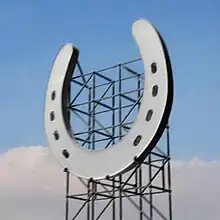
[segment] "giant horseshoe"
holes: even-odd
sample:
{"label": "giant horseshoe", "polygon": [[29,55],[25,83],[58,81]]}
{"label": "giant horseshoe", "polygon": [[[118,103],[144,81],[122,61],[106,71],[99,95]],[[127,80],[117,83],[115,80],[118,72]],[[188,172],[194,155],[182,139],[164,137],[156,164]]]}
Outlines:
{"label": "giant horseshoe", "polygon": [[70,133],[70,129],[66,121],[65,111],[64,107],[66,103],[67,95],[67,89],[78,58],[78,50],[71,44],[67,44],[63,46],[57,55],[53,64],[47,88],[46,95],[44,117],[45,131],[50,149],[61,165],[69,168],[70,172],[80,177],[85,178],[102,179],[108,176],[113,176],[124,173],[136,165],[136,158],[143,161],[146,157],[155,146],[159,140],[167,124],[169,116],[171,111],[173,99],[173,83],[172,72],[168,54],[166,47],[161,37],[156,29],[147,21],[141,19],[134,23],[132,29],[132,33],[139,49],[144,66],[145,81],[144,82],[144,91],[140,108],[136,120],[126,136],[118,143],[107,149],[99,150],[90,150],[82,148],[73,136]]}

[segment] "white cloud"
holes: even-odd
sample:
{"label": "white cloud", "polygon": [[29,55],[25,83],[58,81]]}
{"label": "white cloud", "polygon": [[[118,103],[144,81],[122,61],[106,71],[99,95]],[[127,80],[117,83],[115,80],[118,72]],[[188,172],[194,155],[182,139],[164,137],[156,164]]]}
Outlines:
{"label": "white cloud", "polygon": [[180,219],[211,219],[215,220],[220,219],[220,171],[220,161],[203,161],[198,158],[194,158],[189,161],[175,161],[173,164],[173,176],[174,204],[174,208],[176,216]]}
{"label": "white cloud", "polygon": [[[56,220],[60,219],[64,219],[64,193],[65,189],[64,184],[64,174],[61,167],[57,164],[47,148],[38,146],[40,147],[23,147],[11,149],[6,153],[0,154],[0,219],[15,220],[27,220],[25,219],[35,220],[39,219],[43,220],[52,219]],[[209,219],[216,220],[220,220],[220,161],[205,161],[198,158],[194,158],[188,161],[173,161],[172,166],[173,211],[174,219],[181,220]],[[74,179],[74,189],[77,190],[81,189],[82,185]],[[132,219],[132,209],[129,208],[125,214]],[[79,204],[75,204],[75,208]]]}

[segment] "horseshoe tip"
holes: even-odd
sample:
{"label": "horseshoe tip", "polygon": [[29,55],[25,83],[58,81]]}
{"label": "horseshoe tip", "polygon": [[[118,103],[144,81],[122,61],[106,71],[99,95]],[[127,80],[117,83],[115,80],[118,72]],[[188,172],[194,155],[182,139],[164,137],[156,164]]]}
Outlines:
{"label": "horseshoe tip", "polygon": [[78,51],[78,48],[73,45],[75,44],[71,43],[65,43],[62,48],[62,49],[66,50],[69,49],[73,51],[74,49]]}
{"label": "horseshoe tip", "polygon": [[151,24],[150,23],[148,20],[144,19],[142,19],[142,18],[137,20],[133,23],[132,28],[132,29],[136,28],[140,26],[147,25]]}

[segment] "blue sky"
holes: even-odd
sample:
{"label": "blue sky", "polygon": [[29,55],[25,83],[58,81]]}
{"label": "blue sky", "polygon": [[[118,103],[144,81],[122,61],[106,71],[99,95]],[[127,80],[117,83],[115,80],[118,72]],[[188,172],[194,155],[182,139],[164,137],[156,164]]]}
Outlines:
{"label": "blue sky", "polygon": [[159,1],[107,1],[96,0],[90,1],[45,1],[39,0],[34,2],[26,1],[6,1],[0,3],[0,28],[1,32],[0,51],[0,99],[1,103],[0,114],[0,152],[4,152],[13,147],[36,145],[46,145],[43,128],[43,115],[44,95],[51,65],[56,53],[65,42],[73,42],[80,50],[80,60],[84,70],[87,71],[108,66],[133,59],[139,56],[136,46],[131,35],[131,25],[138,18],[147,18],[159,29],[167,44],[173,66],[175,85],[175,97],[171,122],[172,148],[172,153],[175,158],[186,158],[197,156],[207,159],[219,159],[220,155],[219,127],[220,117],[220,102],[218,96],[220,92],[220,16],[219,12],[220,4],[218,0],[189,1]]}

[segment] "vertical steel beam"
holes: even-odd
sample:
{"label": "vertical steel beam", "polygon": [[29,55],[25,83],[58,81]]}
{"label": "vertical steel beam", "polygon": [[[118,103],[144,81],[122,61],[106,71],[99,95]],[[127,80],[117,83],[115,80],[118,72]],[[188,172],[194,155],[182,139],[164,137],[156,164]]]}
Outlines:
{"label": "vertical steel beam", "polygon": [[169,159],[167,167],[168,171],[167,175],[168,177],[168,181],[169,197],[169,216],[170,220],[174,219],[173,218],[172,213],[172,198],[171,183],[171,169],[170,154],[170,139],[169,126],[168,124],[166,129],[167,141],[167,156]]}
{"label": "vertical steel beam", "polygon": [[[92,106],[91,100],[92,102],[92,90],[90,86],[89,90],[88,99],[88,111],[89,115],[88,120],[88,134],[90,134],[92,127],[92,116],[91,112]],[[91,134],[88,139],[88,149],[91,149]]]}
{"label": "vertical steel beam", "polygon": [[69,168],[65,168],[64,170],[66,177],[66,185],[65,200],[65,220],[68,220],[69,218],[69,192],[70,178],[69,179],[70,175],[68,169]]}
{"label": "vertical steel beam", "polygon": [[93,74],[93,78],[92,81],[93,79],[92,90],[92,105],[93,103],[92,112],[92,133],[93,131],[92,136],[92,150],[96,149],[95,148],[95,135],[96,135],[94,131],[95,131],[95,107],[96,105],[95,100],[96,94],[95,90],[96,80],[96,76],[97,75]]}

